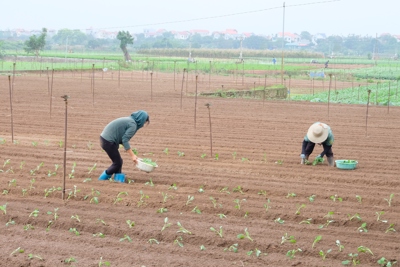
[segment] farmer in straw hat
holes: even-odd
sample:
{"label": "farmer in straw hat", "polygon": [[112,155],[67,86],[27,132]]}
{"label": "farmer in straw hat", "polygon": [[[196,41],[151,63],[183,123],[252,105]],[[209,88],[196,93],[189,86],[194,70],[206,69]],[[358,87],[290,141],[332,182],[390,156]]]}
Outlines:
{"label": "farmer in straw hat", "polygon": [[306,135],[304,138],[302,145],[301,160],[301,164],[304,164],[308,162],[309,155],[313,152],[316,143],[323,146],[323,150],[321,154],[317,155],[315,162],[322,162],[324,155],[326,155],[329,166],[334,166],[334,161],[332,149],[332,145],[334,141],[334,137],[331,129],[326,123],[316,122],[310,126]]}
{"label": "farmer in straw hat", "polygon": [[149,116],[147,112],[140,109],[139,111],[133,112],[130,116],[118,118],[112,121],[105,127],[100,136],[100,144],[111,160],[112,162],[111,166],[100,175],[98,180],[109,180],[114,173],[114,180],[121,182],[125,182],[125,174],[121,173],[123,161],[119,152],[119,145],[122,144],[125,150],[130,156],[133,162],[137,165],[137,158],[131,149],[129,142],[131,138],[135,135],[138,130],[150,122]]}

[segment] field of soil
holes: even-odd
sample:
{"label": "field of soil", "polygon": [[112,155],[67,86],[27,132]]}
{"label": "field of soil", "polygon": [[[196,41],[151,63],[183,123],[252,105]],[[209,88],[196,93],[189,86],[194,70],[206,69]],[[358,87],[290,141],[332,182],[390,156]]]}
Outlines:
{"label": "field of soil", "polygon": [[[240,99],[193,97],[196,87],[194,77],[189,77],[187,85],[172,74],[152,74],[141,72],[110,76],[97,74],[94,81],[87,75],[57,73],[53,78],[36,74],[16,76],[14,80],[11,117],[8,76],[0,77],[0,266],[161,266],[340,266],[348,259],[349,265],[380,266],[377,261],[384,257],[386,262],[400,261],[399,227],[400,223],[400,152],[397,140],[400,129],[400,109],[396,107],[369,106],[366,129],[366,106],[334,104],[328,104],[287,101],[262,101],[254,99]],[[97,181],[100,174],[111,162],[99,145],[99,135],[106,124],[117,117],[128,116],[139,108],[150,113],[151,124],[137,132],[130,142],[140,155],[155,160],[159,166],[153,173],[140,172],[122,150],[123,170],[130,182]],[[326,162],[316,166],[300,165],[301,143],[308,128],[314,121],[324,121],[332,127],[335,138],[333,149],[336,159],[356,159],[359,163],[355,170],[344,170],[328,167]],[[223,84],[235,84],[234,77],[200,76],[197,92],[220,89]],[[67,118],[66,169],[63,174],[66,105]],[[244,82],[250,89],[260,79],[246,77]],[[67,106],[61,95],[70,95]],[[323,150],[317,146],[312,158]],[[65,200],[61,199],[65,177]],[[11,118],[13,122],[14,144],[11,133]],[[212,149],[211,153],[210,132],[212,136]],[[211,103],[209,111],[205,103]]]}

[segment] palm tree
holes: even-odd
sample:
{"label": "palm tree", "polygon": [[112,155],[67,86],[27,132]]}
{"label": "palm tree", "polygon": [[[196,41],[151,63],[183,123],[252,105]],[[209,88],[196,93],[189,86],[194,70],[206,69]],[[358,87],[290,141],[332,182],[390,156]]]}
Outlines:
{"label": "palm tree", "polygon": [[134,39],[133,38],[129,31],[119,31],[117,37],[121,42],[120,45],[120,47],[124,54],[125,61],[131,61],[131,58],[127,49],[127,45],[129,44],[133,44]]}

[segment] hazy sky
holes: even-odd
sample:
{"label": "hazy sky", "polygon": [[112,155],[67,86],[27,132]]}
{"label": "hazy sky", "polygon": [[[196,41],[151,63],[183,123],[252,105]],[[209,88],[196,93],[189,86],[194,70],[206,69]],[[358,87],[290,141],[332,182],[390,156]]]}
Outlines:
{"label": "hazy sky", "polygon": [[[21,28],[30,30],[45,28],[58,30],[63,28],[84,30],[91,27],[104,29],[112,31],[127,30],[133,33],[142,33],[144,29],[161,29],[182,31],[196,29],[203,29],[211,31],[223,31],[227,29],[235,29],[240,32],[252,32],[256,34],[274,34],[283,30],[283,1],[271,0],[144,0],[115,0],[109,1],[79,0],[17,0],[15,1],[2,1],[0,8],[0,30]],[[400,20],[398,14],[400,7],[400,0],[393,0],[287,0],[285,4],[285,32],[299,33],[306,30],[312,34],[319,33],[344,35],[353,34],[376,36],[382,33],[400,34]]]}

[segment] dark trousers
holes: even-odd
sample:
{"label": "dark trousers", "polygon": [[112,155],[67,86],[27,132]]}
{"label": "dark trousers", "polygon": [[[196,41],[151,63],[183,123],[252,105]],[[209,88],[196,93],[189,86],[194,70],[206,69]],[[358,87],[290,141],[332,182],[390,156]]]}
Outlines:
{"label": "dark trousers", "polygon": [[[304,140],[303,139],[303,143],[302,152],[307,156],[308,156],[313,152],[315,145],[316,144],[312,142],[308,142]],[[320,154],[322,158],[325,154],[328,157],[333,157],[333,155],[332,146],[328,146],[324,144],[322,144],[323,148],[323,152]]]}
{"label": "dark trousers", "polygon": [[107,154],[111,160],[112,161],[112,165],[106,170],[107,175],[111,175],[115,173],[121,173],[122,171],[123,159],[122,159],[118,149],[119,149],[119,145],[114,143],[115,142],[110,142],[106,140],[102,137],[100,135],[100,145],[102,148]]}

